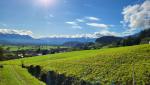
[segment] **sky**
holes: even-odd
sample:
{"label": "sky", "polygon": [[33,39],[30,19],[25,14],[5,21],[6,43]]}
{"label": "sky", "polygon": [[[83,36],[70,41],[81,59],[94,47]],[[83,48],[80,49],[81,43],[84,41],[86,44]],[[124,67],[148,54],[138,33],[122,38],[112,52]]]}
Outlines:
{"label": "sky", "polygon": [[141,30],[146,29],[150,27],[150,0],[0,0],[0,33],[8,33],[13,34],[29,35],[35,37],[94,37],[92,38],[97,37],[110,35],[119,36],[125,36],[133,34],[138,32]]}

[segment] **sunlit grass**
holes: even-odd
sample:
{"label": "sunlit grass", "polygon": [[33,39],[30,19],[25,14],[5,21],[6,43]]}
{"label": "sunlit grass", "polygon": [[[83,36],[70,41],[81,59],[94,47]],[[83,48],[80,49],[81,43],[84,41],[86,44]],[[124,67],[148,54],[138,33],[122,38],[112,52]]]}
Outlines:
{"label": "sunlit grass", "polygon": [[[98,81],[104,84],[110,84],[110,82],[120,82],[124,84],[130,83],[132,82],[133,72],[133,66],[134,68],[134,70],[136,83],[141,84],[145,84],[150,83],[149,81],[150,79],[149,74],[150,76],[150,45],[146,44],[148,45],[141,45],[125,47],[113,48],[105,49],[93,50],[79,51],[63,53],[46,55],[44,56],[34,57],[22,59],[24,61],[25,65],[39,65],[41,66],[43,71],[46,72],[50,70],[52,70],[62,74],[64,74],[67,76],[73,76],[89,81],[94,81],[92,82]],[[13,60],[2,62],[0,63],[7,64],[13,64],[18,65],[22,64],[19,62],[22,60],[15,59],[17,60]]]}

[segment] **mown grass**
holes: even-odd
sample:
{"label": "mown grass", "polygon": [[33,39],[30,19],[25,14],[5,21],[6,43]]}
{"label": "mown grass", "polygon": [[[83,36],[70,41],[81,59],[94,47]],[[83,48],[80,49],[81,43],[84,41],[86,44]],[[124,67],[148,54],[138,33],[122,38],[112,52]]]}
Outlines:
{"label": "mown grass", "polygon": [[45,85],[45,84],[41,82],[37,79],[35,78],[31,75],[30,75],[26,69],[22,69],[20,66],[14,65],[5,65],[4,68],[0,68],[0,85]]}
{"label": "mown grass", "polygon": [[[46,71],[52,70],[57,72],[61,74],[65,74],[67,76],[74,76],[87,81],[94,82],[99,82],[104,85],[114,83],[119,84],[128,85],[132,84],[133,78],[133,76],[136,83],[136,84],[141,85],[150,84],[150,45],[146,44],[148,45],[141,45],[125,47],[114,48],[95,50],[77,51],[73,52],[63,53],[42,56],[29,58],[22,59],[26,65],[40,65],[42,68],[43,72],[48,72]],[[20,64],[20,60],[16,59],[18,60],[13,60],[2,62],[4,64],[9,64],[18,65]]]}

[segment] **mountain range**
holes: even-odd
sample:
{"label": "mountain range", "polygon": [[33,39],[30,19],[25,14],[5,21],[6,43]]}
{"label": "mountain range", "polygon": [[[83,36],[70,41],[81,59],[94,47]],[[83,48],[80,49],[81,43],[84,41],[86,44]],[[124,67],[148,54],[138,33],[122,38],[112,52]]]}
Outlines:
{"label": "mountain range", "polygon": [[42,38],[36,39],[28,35],[11,34],[6,34],[0,33],[0,44],[7,44],[22,45],[61,45],[66,42],[68,42],[75,41],[84,43],[85,42],[95,42],[96,39],[94,38],[88,38],[84,37],[80,38],[54,38],[56,37],[52,38]]}
{"label": "mountain range", "polygon": [[72,44],[72,42],[83,43],[91,42],[95,42],[99,43],[104,44],[110,43],[122,40],[123,39],[125,39],[129,37],[144,39],[145,37],[149,37],[150,35],[150,29],[148,29],[143,31],[142,31],[133,35],[123,37],[109,36],[103,36],[99,38],[91,38],[87,37],[75,38],[61,38],[55,37],[51,38],[53,37],[49,38],[42,38],[36,39],[28,35],[12,34],[4,33],[0,33],[0,44],[7,44],[22,45],[63,45],[64,43],[68,43],[68,42]]}

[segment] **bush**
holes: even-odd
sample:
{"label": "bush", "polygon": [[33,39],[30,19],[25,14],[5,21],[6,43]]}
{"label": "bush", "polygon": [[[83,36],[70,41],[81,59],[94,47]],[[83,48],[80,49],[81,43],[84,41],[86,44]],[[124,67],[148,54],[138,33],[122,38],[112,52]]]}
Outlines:
{"label": "bush", "polygon": [[0,68],[3,68],[3,65],[0,65]]}
{"label": "bush", "polygon": [[2,47],[0,47],[0,61],[5,59],[3,59],[4,55],[4,51]]}

